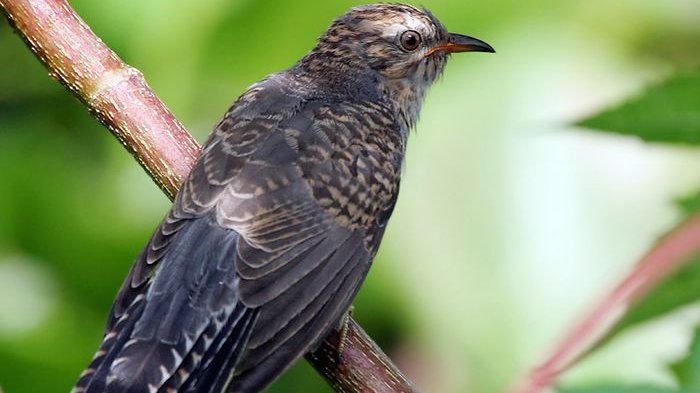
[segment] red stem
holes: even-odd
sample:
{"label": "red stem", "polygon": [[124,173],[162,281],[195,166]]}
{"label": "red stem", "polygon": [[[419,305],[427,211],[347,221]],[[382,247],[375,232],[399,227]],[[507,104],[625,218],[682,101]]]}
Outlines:
{"label": "red stem", "polygon": [[700,213],[690,218],[658,241],[641,259],[636,266],[584,319],[569,332],[545,361],[535,368],[529,376],[513,389],[510,393],[536,393],[552,385],[558,377],[592,349],[621,319],[638,301],[665,279],[692,260],[691,257],[700,253]]}

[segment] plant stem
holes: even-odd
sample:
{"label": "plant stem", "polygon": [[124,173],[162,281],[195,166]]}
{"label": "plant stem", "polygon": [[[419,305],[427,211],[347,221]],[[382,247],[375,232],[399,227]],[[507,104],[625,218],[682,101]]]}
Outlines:
{"label": "plant stem", "polygon": [[693,260],[691,257],[700,253],[700,213],[688,219],[659,240],[640,260],[633,269],[587,316],[568,333],[551,354],[511,391],[511,393],[535,393],[551,386],[562,373],[591,351],[637,302],[668,277]]}

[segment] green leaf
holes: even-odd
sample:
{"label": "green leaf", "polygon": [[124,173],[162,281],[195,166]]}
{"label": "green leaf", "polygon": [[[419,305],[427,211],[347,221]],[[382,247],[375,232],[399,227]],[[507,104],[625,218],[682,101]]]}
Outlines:
{"label": "green leaf", "polygon": [[612,385],[608,386],[593,387],[579,388],[566,388],[558,389],[558,393],[692,393],[692,391],[688,390],[663,387],[641,386],[619,386]]}
{"label": "green leaf", "polygon": [[700,391],[700,327],[696,328],[694,337],[686,357],[670,365],[670,368],[676,379],[680,387],[683,388],[695,391]]}
{"label": "green leaf", "polygon": [[700,144],[700,70],[676,74],[662,83],[649,88],[640,95],[627,101],[616,107],[611,108],[578,123],[579,126],[604,131],[637,136],[645,141],[656,142],[681,143],[696,145]]}
{"label": "green leaf", "polygon": [[691,195],[686,196],[679,198],[676,202],[678,206],[685,214],[690,215],[695,213],[700,212],[700,191],[699,191]]}

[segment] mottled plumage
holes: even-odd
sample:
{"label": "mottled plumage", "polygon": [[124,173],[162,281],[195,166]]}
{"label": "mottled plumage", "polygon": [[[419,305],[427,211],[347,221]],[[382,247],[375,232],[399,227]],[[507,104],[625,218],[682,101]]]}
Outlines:
{"label": "mottled plumage", "polygon": [[357,7],[335,21],[308,55],[290,69],[270,76],[250,88],[233,105],[205,143],[201,156],[182,186],[169,213],[134,264],[113,305],[103,342],[88,369],[81,376],[73,392],[219,392],[229,384],[232,392],[259,392],[307,351],[312,350],[339,321],[349,307],[375,255],[396,200],[407,136],[417,117],[426,88],[440,75],[449,52],[492,49],[481,41],[449,33],[429,12],[397,3]]}

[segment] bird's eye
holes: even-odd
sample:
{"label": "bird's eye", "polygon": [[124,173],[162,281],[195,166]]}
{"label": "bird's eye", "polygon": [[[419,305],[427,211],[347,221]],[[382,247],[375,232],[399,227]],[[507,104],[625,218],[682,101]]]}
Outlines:
{"label": "bird's eye", "polygon": [[409,30],[402,33],[400,39],[400,43],[403,49],[407,51],[413,51],[419,47],[421,43],[421,37],[419,33],[413,30]]}

